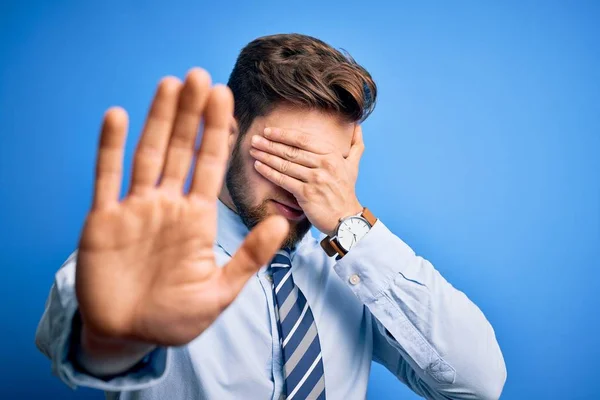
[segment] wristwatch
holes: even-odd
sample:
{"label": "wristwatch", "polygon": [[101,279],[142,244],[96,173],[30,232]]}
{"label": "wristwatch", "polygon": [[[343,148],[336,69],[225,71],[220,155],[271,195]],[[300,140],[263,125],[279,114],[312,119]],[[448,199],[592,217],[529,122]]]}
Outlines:
{"label": "wristwatch", "polygon": [[377,221],[373,214],[365,207],[361,213],[342,218],[340,220],[333,237],[327,236],[320,242],[321,246],[329,257],[338,254],[340,258],[350,251],[351,248],[355,246],[358,241],[363,238]]}

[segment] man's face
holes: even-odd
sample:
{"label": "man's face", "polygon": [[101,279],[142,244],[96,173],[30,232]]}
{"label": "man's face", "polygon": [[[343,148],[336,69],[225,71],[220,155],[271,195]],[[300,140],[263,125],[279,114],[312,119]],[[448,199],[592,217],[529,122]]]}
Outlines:
{"label": "man's face", "polygon": [[302,211],[293,195],[287,191],[264,178],[254,168],[255,159],[250,156],[251,140],[253,135],[262,135],[265,127],[272,127],[310,132],[319,135],[336,146],[345,158],[349,154],[355,124],[347,122],[335,115],[318,111],[279,106],[269,114],[255,119],[246,133],[240,140],[236,137],[226,177],[226,189],[244,224],[250,229],[268,216],[277,214],[284,215],[290,224],[290,231],[282,247],[293,247],[306,233],[310,229],[311,224]]}

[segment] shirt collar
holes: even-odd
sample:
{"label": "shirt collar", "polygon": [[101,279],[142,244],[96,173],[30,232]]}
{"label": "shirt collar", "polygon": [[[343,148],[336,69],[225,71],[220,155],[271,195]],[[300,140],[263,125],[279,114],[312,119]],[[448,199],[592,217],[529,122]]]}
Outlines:
{"label": "shirt collar", "polygon": [[[225,205],[221,200],[218,200],[217,242],[217,245],[223,249],[229,256],[233,256],[241,246],[246,236],[249,232],[248,228],[244,224],[238,214]],[[300,241],[291,255],[292,259],[301,246],[309,241],[313,238],[310,229]]]}

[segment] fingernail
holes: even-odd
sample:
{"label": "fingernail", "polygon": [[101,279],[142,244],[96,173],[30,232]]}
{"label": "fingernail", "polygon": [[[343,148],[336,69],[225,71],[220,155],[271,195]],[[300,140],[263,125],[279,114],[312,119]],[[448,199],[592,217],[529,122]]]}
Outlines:
{"label": "fingernail", "polygon": [[261,138],[259,137],[261,136],[255,135],[254,135],[251,140],[252,144],[257,144],[259,143]]}
{"label": "fingernail", "polygon": [[271,128],[265,128],[264,131],[265,136],[266,136],[270,135],[272,131]]}

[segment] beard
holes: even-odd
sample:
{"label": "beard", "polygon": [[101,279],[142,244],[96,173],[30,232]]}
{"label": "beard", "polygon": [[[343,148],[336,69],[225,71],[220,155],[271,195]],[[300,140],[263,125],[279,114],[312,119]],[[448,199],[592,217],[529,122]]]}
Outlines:
{"label": "beard", "polygon": [[[253,195],[244,170],[244,161],[241,152],[241,137],[237,140],[233,150],[229,167],[225,179],[226,186],[233,202],[242,221],[249,230],[268,217],[267,204],[269,200],[265,199],[260,204],[255,206],[256,199]],[[307,217],[294,224],[290,224],[290,229],[288,234],[282,245],[282,248],[293,249],[296,245],[304,236],[312,226]]]}

